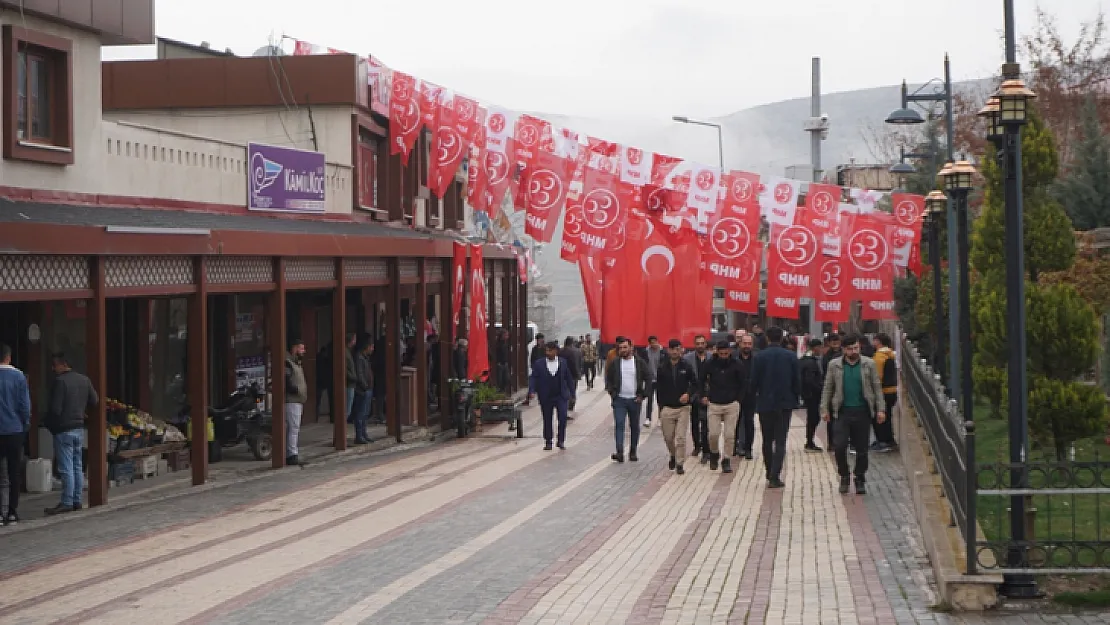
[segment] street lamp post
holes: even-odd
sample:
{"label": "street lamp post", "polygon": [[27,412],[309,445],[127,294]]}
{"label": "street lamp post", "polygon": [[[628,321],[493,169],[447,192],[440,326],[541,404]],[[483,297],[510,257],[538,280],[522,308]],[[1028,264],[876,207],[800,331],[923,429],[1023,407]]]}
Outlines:
{"label": "street lamp post", "polygon": [[943,380],[945,376],[944,368],[945,365],[942,328],[944,323],[944,310],[939,238],[940,220],[944,218],[948,202],[947,196],[942,191],[934,190],[927,195],[925,200],[929,227],[929,259],[932,266],[933,280],[934,314],[934,357],[933,361],[936,372]]}
{"label": "street lamp post", "polygon": [[973,421],[973,397],[971,343],[970,295],[968,251],[969,247],[967,197],[973,186],[973,177],[977,171],[966,159],[954,163],[948,162],[938,175],[943,181],[946,192],[955,205],[957,216],[956,238],[959,263],[958,271],[959,289],[959,341],[969,351],[960,361],[961,367],[959,372],[952,372],[952,379],[959,378],[961,388],[960,401],[965,421]]}
{"label": "street lamp post", "polygon": [[[909,103],[942,103],[945,109],[946,143],[947,161],[954,161],[954,113],[950,61],[946,53],[944,61],[944,72],[943,87],[928,92],[925,88],[933,83],[942,82],[935,79],[930,81],[911,94],[904,81],[902,87],[901,107],[888,116],[886,123],[897,125],[914,125],[924,123],[925,119],[915,110],[909,107]],[[960,345],[958,341],[958,328],[960,303],[958,297],[958,281],[950,270],[949,280],[948,353],[948,369],[950,373],[948,383],[954,395],[959,396],[961,391],[960,380],[957,374],[960,370]],[[963,261],[957,255],[957,244],[952,234],[956,229],[956,212],[950,200],[947,207],[947,230],[949,234],[947,246],[949,266],[952,267]],[[936,339],[938,343],[943,344],[943,335],[938,327]]]}
{"label": "street lamp post", "polygon": [[719,164],[720,170],[724,172],[723,141],[723,135],[722,126],[719,124],[691,119],[684,116],[673,116],[672,120],[676,122],[716,128],[718,134]]}

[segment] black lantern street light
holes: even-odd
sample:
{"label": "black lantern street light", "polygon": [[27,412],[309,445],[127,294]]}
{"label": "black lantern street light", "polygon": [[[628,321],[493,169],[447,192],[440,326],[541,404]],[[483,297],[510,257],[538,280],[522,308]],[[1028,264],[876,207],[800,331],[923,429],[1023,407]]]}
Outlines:
{"label": "black lantern street light", "polygon": [[[897,125],[912,125],[921,124],[927,121],[909,104],[942,104],[945,110],[946,144],[946,160],[954,162],[954,125],[953,92],[949,57],[945,54],[944,63],[944,78],[930,80],[912,93],[908,89],[907,83],[903,82],[901,93],[901,107],[887,116],[886,123]],[[948,385],[957,396],[960,392],[960,381],[957,375],[959,369],[960,357],[959,345],[956,339],[959,314],[958,287],[956,276],[949,274],[948,352],[948,366],[949,376]],[[946,211],[946,222],[948,233],[948,256],[950,264],[960,262],[956,255],[956,243],[951,234],[956,228],[956,219],[954,207],[950,204]],[[942,335],[938,329],[936,340],[943,345]]]}
{"label": "black lantern street light", "polygon": [[[1029,477],[1024,465],[1028,454],[1027,381],[1026,363],[1027,359],[1024,266],[1021,129],[1028,122],[1028,107],[1035,94],[1027,88],[1016,71],[1016,63],[1008,63],[1003,70],[1004,80],[995,95],[998,101],[997,121],[1003,131],[1004,157],[1005,245],[1007,333],[1010,338],[1008,369],[1008,391],[1009,459],[1011,466],[1011,484],[1014,489],[1028,488]],[[1027,568],[1026,519],[1027,502],[1025,496],[1015,494],[1011,499],[1010,513],[1011,545],[1007,555],[1007,567],[1013,569]],[[1007,574],[1001,592],[1011,597],[1029,597],[1038,595],[1034,578],[1027,574]]]}
{"label": "black lantern street light", "polygon": [[945,217],[948,201],[947,195],[938,190],[929,192],[925,199],[928,230],[929,260],[932,266],[933,278],[934,320],[933,359],[935,369],[940,378],[945,379],[944,367],[945,365],[943,335],[943,330],[945,321],[940,256],[940,245],[939,241],[940,223]]}
{"label": "black lantern street light", "polygon": [[991,96],[987,101],[983,108],[976,114],[987,121],[987,138],[1001,154],[1005,146],[1004,135],[1004,128],[1000,122],[1000,110],[999,101],[996,96]]}
{"label": "black lantern street light", "polygon": [[960,372],[953,371],[951,378],[960,378],[960,402],[965,420],[972,420],[973,408],[971,342],[969,271],[968,254],[968,221],[967,198],[973,187],[973,178],[976,172],[975,168],[966,160],[947,163],[938,175],[942,179],[945,191],[954,204],[957,218],[956,237],[958,265],[959,298],[959,342],[967,351],[960,360]]}

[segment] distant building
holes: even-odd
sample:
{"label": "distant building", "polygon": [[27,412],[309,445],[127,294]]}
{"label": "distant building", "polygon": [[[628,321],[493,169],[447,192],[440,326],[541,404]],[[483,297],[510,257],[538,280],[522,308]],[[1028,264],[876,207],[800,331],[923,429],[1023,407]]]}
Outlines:
{"label": "distant building", "polygon": [[897,187],[898,183],[897,176],[889,172],[890,164],[854,164],[840,165],[835,168],[836,184],[842,187],[850,187],[875,191],[890,191]]}

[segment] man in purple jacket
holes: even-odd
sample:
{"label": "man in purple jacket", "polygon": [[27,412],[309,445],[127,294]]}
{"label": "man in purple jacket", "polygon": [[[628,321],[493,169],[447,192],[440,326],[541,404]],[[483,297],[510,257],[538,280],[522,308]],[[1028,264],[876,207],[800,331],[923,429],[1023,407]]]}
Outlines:
{"label": "man in purple jacket", "polygon": [[544,450],[551,450],[553,437],[553,418],[557,413],[558,421],[557,447],[565,451],[565,432],[567,421],[568,402],[573,397],[575,381],[566,359],[559,356],[559,347],[557,342],[552,341],[545,344],[545,358],[534,361],[529,378],[529,399],[538,395],[542,415],[545,444]]}

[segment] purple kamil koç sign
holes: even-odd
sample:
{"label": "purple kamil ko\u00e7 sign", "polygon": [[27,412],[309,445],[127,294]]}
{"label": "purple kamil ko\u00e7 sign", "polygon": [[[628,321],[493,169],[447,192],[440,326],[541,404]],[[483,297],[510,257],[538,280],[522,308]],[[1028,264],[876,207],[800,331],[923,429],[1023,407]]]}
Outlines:
{"label": "purple kamil ko\u00e7 sign", "polygon": [[248,210],[323,213],[325,209],[326,169],[325,155],[321,153],[254,143],[249,143],[248,148]]}

